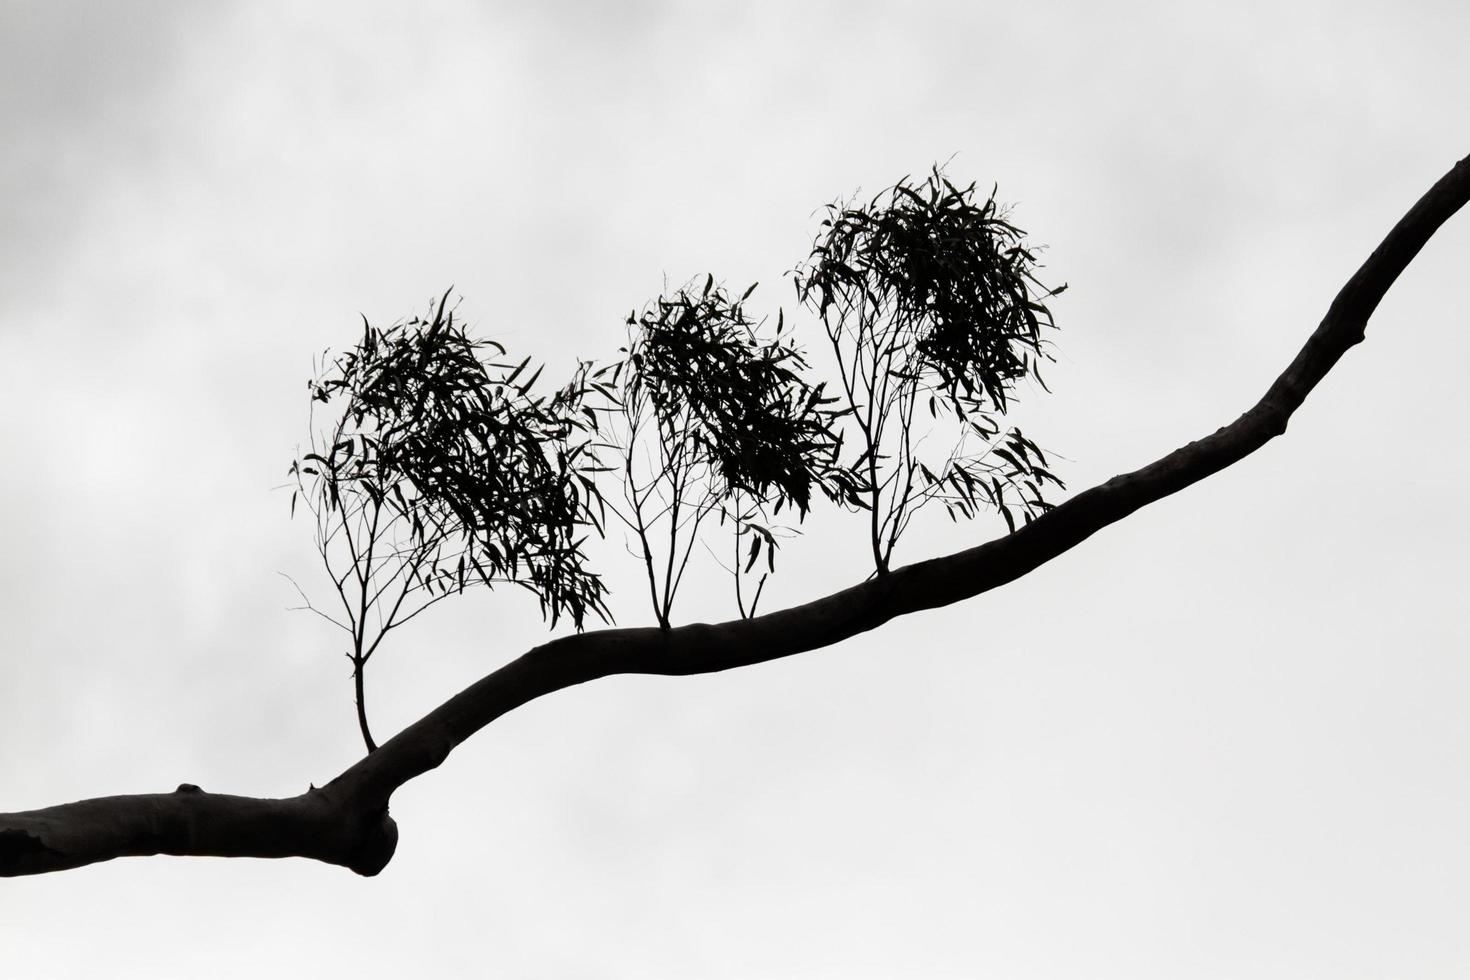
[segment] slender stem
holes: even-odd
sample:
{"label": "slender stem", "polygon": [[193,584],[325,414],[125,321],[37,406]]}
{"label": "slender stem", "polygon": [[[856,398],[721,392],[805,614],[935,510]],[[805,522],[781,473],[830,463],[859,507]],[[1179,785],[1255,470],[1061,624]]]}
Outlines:
{"label": "slender stem", "polygon": [[377,750],[377,745],[371,734],[366,715],[364,689],[364,675],[365,659],[357,657],[353,657],[353,675],[356,712],[359,726],[368,754]]}
{"label": "slender stem", "polygon": [[[670,518],[668,552],[665,564],[663,602],[658,615],[663,628],[668,629],[671,621],[671,608],[674,590],[673,581],[674,565],[677,559],[678,521],[683,487],[681,483],[682,459],[682,452],[665,452],[665,473],[669,477],[671,485]],[[660,430],[660,437],[665,434]],[[664,445],[662,437],[660,441]]]}
{"label": "slender stem", "polygon": [[742,526],[740,503],[740,495],[738,491],[732,495],[734,515],[734,562],[733,567],[737,605],[741,618],[748,618],[743,601],[742,592],[742,550],[741,546]]}
{"label": "slender stem", "polygon": [[695,544],[698,539],[698,527],[704,518],[714,506],[712,500],[707,500],[702,504],[695,505],[694,517],[689,521],[690,527],[682,559],[679,564],[678,569],[667,597],[671,609],[672,597],[677,592]]}
{"label": "slender stem", "polygon": [[655,576],[654,559],[648,538],[648,527],[643,515],[642,500],[638,494],[633,467],[633,454],[635,449],[638,424],[638,417],[630,412],[630,424],[627,450],[624,456],[625,489],[632,505],[635,522],[633,528],[638,536],[643,554],[643,561],[647,577],[652,605],[661,628],[668,629],[668,624],[661,611]]}
{"label": "slender stem", "polygon": [[865,426],[864,430],[869,446],[867,462],[869,489],[871,495],[870,508],[870,539],[876,570],[880,575],[888,572],[887,559],[881,547],[882,533],[881,507],[882,495],[882,488],[877,479],[877,447]]}

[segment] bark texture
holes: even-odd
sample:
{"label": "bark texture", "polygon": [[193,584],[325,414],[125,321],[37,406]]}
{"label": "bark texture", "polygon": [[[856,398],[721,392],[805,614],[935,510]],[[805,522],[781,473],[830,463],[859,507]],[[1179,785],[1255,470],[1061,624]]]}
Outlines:
{"label": "bark texture", "polygon": [[1388,289],[1440,226],[1470,199],[1470,161],[1462,159],[1415,204],[1340,291],[1301,351],[1257,403],[1234,422],[1149,464],[1085,491],[1013,534],[958,553],[917,563],[812,602],[751,619],[673,628],[610,629],[560,638],[533,649],[459,693],[382,745],[323,787],[289,799],[262,799],[206,793],[188,784],[171,793],[101,798],[0,816],[0,877],[58,871],[123,856],[163,854],[238,857],[307,857],[373,876],[391,860],[398,834],[387,808],[394,789],[441,764],[456,746],[502,715],[542,695],[613,673],[693,675],[763,662],[831,645],[909,613],[959,602],[1015,580],[1128,515],[1233,464],[1285,431],[1290,416],[1349,348],[1363,340],[1366,323]]}

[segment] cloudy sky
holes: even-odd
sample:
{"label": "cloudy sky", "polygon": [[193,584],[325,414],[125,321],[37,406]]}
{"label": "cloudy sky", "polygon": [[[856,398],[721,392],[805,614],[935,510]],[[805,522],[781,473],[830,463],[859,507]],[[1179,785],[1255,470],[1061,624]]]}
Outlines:
{"label": "cloudy sky", "polygon": [[[0,1],[0,810],[197,783],[212,791],[290,796],[350,765],[359,751],[340,640],[294,604],[280,571],[318,585],[307,525],[288,520],[284,469],[304,436],[312,356],[351,343],[359,320],[410,316],[450,286],[475,329],[560,370],[617,348],[621,317],[671,283],[710,272],[795,316],[787,271],[806,254],[823,203],[950,159],[951,174],[998,187],[1069,291],[1057,304],[1059,361],[1023,405],[1030,433],[1065,457],[1060,473],[1079,490],[1232,421],[1291,358],[1345,279],[1409,205],[1469,147],[1469,7],[1457,2],[1093,3],[73,3]],[[556,694],[497,722],[393,800],[403,837],[395,861],[375,880],[314,863],[138,858],[0,886],[0,973],[17,977],[503,976],[540,978],[1461,977],[1470,969],[1470,633],[1464,609],[1470,529],[1463,512],[1468,214],[1435,238],[1283,439],[1224,474],[1138,514],[1000,593],[896,623],[838,648],[720,676],[615,679]],[[546,635],[525,596],[468,595],[405,628],[374,663],[375,728],[385,736]],[[768,602],[787,605],[853,583],[863,562],[861,519],[829,513],[789,550]],[[916,528],[897,557],[909,561],[1001,533],[996,521]],[[677,618],[728,617],[727,582],[708,568]],[[632,567],[608,554],[620,622],[646,622]]]}

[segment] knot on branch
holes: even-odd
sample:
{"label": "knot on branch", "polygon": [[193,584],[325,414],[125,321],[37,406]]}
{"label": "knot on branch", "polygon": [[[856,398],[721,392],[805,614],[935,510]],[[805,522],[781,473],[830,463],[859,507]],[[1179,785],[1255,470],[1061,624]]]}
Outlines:
{"label": "knot on branch", "polygon": [[385,868],[395,853],[399,835],[396,821],[389,815],[386,806],[372,814],[365,814],[359,826],[354,828],[356,840],[342,863],[351,870],[362,876],[375,876]]}

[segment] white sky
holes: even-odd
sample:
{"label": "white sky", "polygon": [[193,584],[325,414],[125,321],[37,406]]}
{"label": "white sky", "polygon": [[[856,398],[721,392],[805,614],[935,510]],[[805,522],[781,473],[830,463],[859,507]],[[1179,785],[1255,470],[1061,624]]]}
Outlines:
{"label": "white sky", "polygon": [[[953,157],[952,174],[998,186],[1070,292],[1056,306],[1062,359],[1026,407],[1030,434],[1069,458],[1060,471],[1078,490],[1215,429],[1251,404],[1300,345],[1341,283],[1429,184],[1465,153],[1470,8],[1461,3],[1009,4],[92,4],[0,1],[0,693],[0,809],[196,783],[215,791],[288,796],[338,773],[359,751],[339,641],[294,604],[278,570],[315,582],[307,525],[289,521],[279,483],[304,430],[312,354],[352,342],[359,312],[383,322],[417,312],[452,283],[479,331],[552,363],[613,354],[626,310],[706,270],[792,312],[786,272],[807,253],[820,204]],[[403,835],[395,862],[372,881],[312,862],[133,859],[0,886],[0,974],[17,977],[503,976],[540,978],[1463,977],[1470,968],[1470,669],[1464,601],[1470,533],[1463,511],[1468,214],[1435,238],[1282,440],[1203,485],[1146,510],[1001,593],[897,623],[835,649],[716,677],[612,679],[549,697],[498,722],[393,801]],[[462,598],[394,636],[369,677],[380,738],[542,638],[533,602],[511,593]],[[863,563],[861,518],[829,515],[789,549],[769,602],[788,604],[852,583]],[[909,561],[998,534],[998,521],[951,530],[947,521],[911,535],[899,557]],[[711,573],[678,618],[729,616],[726,580]],[[610,568],[623,623],[645,621],[632,565]]]}

